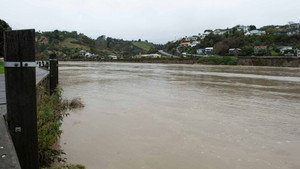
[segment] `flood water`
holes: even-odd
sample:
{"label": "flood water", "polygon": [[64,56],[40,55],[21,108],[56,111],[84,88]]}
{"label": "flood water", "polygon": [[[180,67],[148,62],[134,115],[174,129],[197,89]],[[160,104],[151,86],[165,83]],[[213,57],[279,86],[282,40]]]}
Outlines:
{"label": "flood water", "polygon": [[61,145],[67,154],[68,162],[76,164],[83,164],[89,169],[232,169],[300,169],[300,68],[245,67],[235,66],[215,66],[193,65],[158,64],[72,62],[60,62],[60,84],[64,90],[64,96],[68,98],[80,97],[86,106],[81,110],[72,111],[70,115],[63,121]]}

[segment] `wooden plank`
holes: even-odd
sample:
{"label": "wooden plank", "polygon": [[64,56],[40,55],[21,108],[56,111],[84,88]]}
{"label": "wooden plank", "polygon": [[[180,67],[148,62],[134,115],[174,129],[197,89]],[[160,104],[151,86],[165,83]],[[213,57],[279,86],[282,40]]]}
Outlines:
{"label": "wooden plank", "polygon": [[[36,97],[36,78],[35,67],[24,67],[5,67],[6,94],[7,106],[8,128],[12,138],[22,169],[38,169],[39,167],[38,163],[37,130],[37,120]],[[21,30],[19,31],[6,31],[4,34],[4,54],[5,62],[9,62],[13,61],[18,62],[35,62],[35,30]]]}

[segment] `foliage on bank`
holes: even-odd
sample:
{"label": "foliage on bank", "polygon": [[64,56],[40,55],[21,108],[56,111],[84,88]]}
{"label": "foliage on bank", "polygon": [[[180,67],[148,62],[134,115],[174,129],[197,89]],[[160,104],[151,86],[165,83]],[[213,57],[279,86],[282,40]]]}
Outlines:
{"label": "foliage on bank", "polygon": [[[46,167],[51,165],[54,161],[61,162],[65,162],[65,159],[62,159],[61,156],[64,152],[56,146],[57,143],[62,133],[62,130],[60,128],[62,124],[63,118],[69,114],[65,111],[75,108],[73,107],[81,107],[84,105],[78,99],[74,99],[71,101],[62,98],[62,88],[57,88],[55,93],[51,96],[47,93],[45,89],[39,86],[38,91],[38,96],[37,113],[38,123],[37,121],[38,129],[38,148],[39,160],[41,167]],[[80,106],[77,105],[80,103]],[[67,166],[69,165],[64,165]]]}
{"label": "foliage on bank", "polygon": [[238,60],[239,59],[233,56],[222,56],[224,57],[216,56],[208,56],[210,57],[202,58],[198,59],[197,63],[212,65],[237,65]]}
{"label": "foliage on bank", "polygon": [[84,169],[86,168],[82,165],[64,165],[57,167],[43,168],[41,169]]}
{"label": "foliage on bank", "polygon": [[4,74],[4,71],[3,62],[0,62],[0,74]]}

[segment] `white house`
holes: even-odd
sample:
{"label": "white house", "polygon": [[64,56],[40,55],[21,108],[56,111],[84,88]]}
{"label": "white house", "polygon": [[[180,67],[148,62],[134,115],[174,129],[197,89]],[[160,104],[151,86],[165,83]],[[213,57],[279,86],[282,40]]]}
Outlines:
{"label": "white house", "polygon": [[228,31],[228,29],[215,29],[213,32],[213,34],[220,35],[222,35]]}
{"label": "white house", "polygon": [[281,53],[283,54],[286,50],[290,50],[294,49],[290,46],[281,46],[280,48],[279,46],[280,52]]}
{"label": "white house", "polygon": [[300,50],[298,49],[296,50],[297,56],[298,57],[300,57]]}
{"label": "white house", "polygon": [[194,47],[199,44],[200,44],[200,41],[193,41],[190,46],[193,47]]}
{"label": "white house", "polygon": [[161,58],[161,55],[159,54],[143,54],[145,55],[141,55],[141,57],[148,58]]}
{"label": "white house", "polygon": [[206,48],[205,49],[205,53],[207,54],[211,54],[213,51],[213,47],[208,47]]}
{"label": "white house", "polygon": [[197,48],[196,53],[200,55],[202,54],[205,54],[205,49],[198,49]]}
{"label": "white house", "polygon": [[109,55],[108,58],[115,60],[118,59],[117,56],[113,55]]}
{"label": "white house", "polygon": [[203,39],[208,35],[212,33],[213,32],[207,31],[205,31],[201,36],[200,38]]}
{"label": "white house", "polygon": [[188,41],[196,41],[198,38],[198,36],[194,35],[195,36],[186,37],[185,39]]}
{"label": "white house", "polygon": [[262,35],[267,33],[264,31],[256,30],[253,30],[246,32],[245,35]]}
{"label": "white house", "polygon": [[85,57],[90,58],[93,56],[91,53],[87,52],[86,54],[85,52]]}
{"label": "white house", "polygon": [[80,50],[79,54],[80,52],[80,55],[84,56],[86,52],[86,50]]}

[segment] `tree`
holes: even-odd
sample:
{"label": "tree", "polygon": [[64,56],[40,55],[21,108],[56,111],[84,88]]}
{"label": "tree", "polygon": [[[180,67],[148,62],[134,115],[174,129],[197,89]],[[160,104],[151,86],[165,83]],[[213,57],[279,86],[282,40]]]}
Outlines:
{"label": "tree", "polygon": [[256,26],[254,25],[250,25],[249,27],[249,31],[254,30],[256,30]]}
{"label": "tree", "polygon": [[219,55],[223,55],[223,56],[227,54],[229,49],[229,46],[224,42],[218,42],[214,47],[214,49],[215,53]]}
{"label": "tree", "polygon": [[0,19],[0,57],[3,57],[4,56],[3,47],[4,43],[3,40],[4,42],[3,36],[3,32],[9,30],[11,30],[11,28],[8,23],[7,23],[3,20]]}

